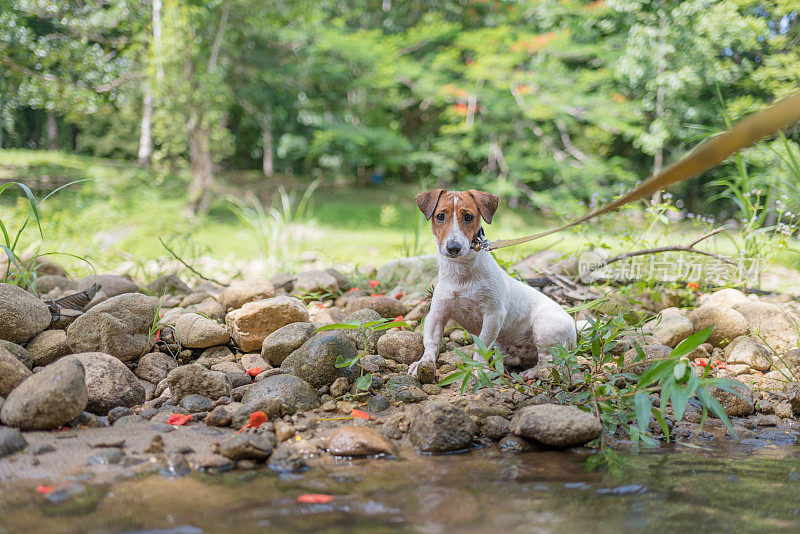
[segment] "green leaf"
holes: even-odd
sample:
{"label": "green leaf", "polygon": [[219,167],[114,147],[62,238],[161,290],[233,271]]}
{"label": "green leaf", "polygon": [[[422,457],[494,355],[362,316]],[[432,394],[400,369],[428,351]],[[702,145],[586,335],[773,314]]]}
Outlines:
{"label": "green leaf", "polygon": [[470,374],[466,371],[456,371],[443,378],[438,384],[441,386],[445,386],[456,382],[462,379],[464,374]]}
{"label": "green leaf", "polygon": [[653,409],[652,412],[655,419],[659,425],[666,440],[670,439],[669,427],[661,411],[657,409]]}
{"label": "green leaf", "polygon": [[372,375],[368,373],[361,376],[355,381],[355,385],[358,390],[362,391],[366,391],[370,389],[372,382]]}
{"label": "green leaf", "polygon": [[670,399],[676,422],[681,421],[690,395],[687,387],[677,383],[672,386],[670,390]]}
{"label": "green leaf", "polygon": [[703,405],[707,407],[710,412],[718,417],[725,425],[735,438],[736,434],[732,424],[720,403],[710,393],[706,388],[703,387],[697,390],[697,394],[698,398]]}
{"label": "green leaf", "polygon": [[670,360],[665,360],[658,362],[654,362],[639,378],[637,385],[637,389],[642,389],[662,380],[667,376],[671,374],[675,362]]}
{"label": "green leaf", "polygon": [[402,321],[389,321],[389,322],[370,328],[374,331],[379,331],[394,328],[411,328],[408,324]]}
{"label": "green leaf", "polygon": [[693,334],[684,340],[673,349],[670,354],[670,358],[679,358],[691,352],[703,344],[710,335],[714,328],[713,325]]}
{"label": "green leaf", "polygon": [[652,400],[646,392],[640,391],[634,397],[634,403],[636,414],[637,423],[642,432],[646,432],[651,414],[652,406]]}
{"label": "green leaf", "polygon": [[687,365],[685,361],[681,361],[675,365],[673,369],[673,375],[676,382],[680,382],[684,377],[686,373],[687,369]]}
{"label": "green leaf", "polygon": [[357,330],[361,327],[355,324],[349,323],[337,323],[333,324],[327,325],[317,328],[315,332],[320,332],[325,331],[342,329],[343,330]]}

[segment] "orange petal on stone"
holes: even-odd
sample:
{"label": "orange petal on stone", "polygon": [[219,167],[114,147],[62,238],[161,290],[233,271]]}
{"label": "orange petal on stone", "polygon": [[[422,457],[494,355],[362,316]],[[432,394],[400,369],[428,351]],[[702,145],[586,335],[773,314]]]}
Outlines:
{"label": "orange petal on stone", "polygon": [[37,492],[46,495],[53,491],[55,489],[53,486],[39,485],[35,488],[36,493]]}
{"label": "orange petal on stone", "polygon": [[251,368],[246,371],[248,375],[254,377],[261,373],[263,369],[261,368],[263,367],[254,367],[252,368]]}
{"label": "orange petal on stone", "polygon": [[320,494],[303,494],[297,497],[297,501],[301,503],[317,504],[321,504],[328,503],[334,500],[336,498],[332,495]]}
{"label": "orange petal on stone", "polygon": [[169,418],[167,422],[169,425],[180,426],[184,425],[190,421],[193,415],[189,415],[174,413]]}
{"label": "orange petal on stone", "polygon": [[245,429],[250,428],[257,428],[268,421],[268,416],[262,411],[256,411],[251,414],[248,423],[237,432],[241,432]]}
{"label": "orange petal on stone", "polygon": [[380,282],[376,280],[369,280],[368,282],[370,287],[373,288],[378,287],[376,286],[380,285]]}
{"label": "orange petal on stone", "polygon": [[371,419],[371,416],[365,412],[361,410],[353,408],[351,412],[351,414],[353,417],[367,420]]}

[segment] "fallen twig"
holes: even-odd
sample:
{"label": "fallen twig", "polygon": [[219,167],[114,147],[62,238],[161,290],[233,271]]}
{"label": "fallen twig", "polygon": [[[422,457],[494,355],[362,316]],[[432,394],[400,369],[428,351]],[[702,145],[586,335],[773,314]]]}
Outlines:
{"label": "fallen twig", "polygon": [[196,275],[202,279],[216,284],[224,287],[224,284],[212,278],[205,276],[198,271],[190,265],[180,257],[159,237],[159,241],[166,250],[171,255],[178,261],[183,264],[186,268]]}

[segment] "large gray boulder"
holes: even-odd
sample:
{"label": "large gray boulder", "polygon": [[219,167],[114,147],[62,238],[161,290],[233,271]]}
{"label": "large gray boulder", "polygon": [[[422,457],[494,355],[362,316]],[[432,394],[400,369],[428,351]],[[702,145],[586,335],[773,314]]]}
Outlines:
{"label": "large gray boulder", "polygon": [[313,387],[307,382],[296,376],[287,374],[280,374],[267,377],[250,386],[242,399],[242,403],[246,404],[267,398],[279,400],[290,406],[296,411],[310,410],[320,405],[319,397]]}
{"label": "large gray boulder", "polygon": [[26,348],[32,359],[33,366],[45,366],[70,353],[70,349],[65,330],[45,330],[37,335],[27,344]]}
{"label": "large gray boulder", "polygon": [[25,343],[42,331],[50,324],[51,314],[46,304],[28,292],[12,284],[0,283],[0,339],[16,343]]}
{"label": "large gray boulder", "polygon": [[141,404],[145,401],[145,389],[131,370],[117,358],[101,352],[93,352],[74,355],[83,365],[85,372],[85,382],[88,395],[88,403],[85,411],[99,415],[105,415],[113,408],[120,406],[131,407]]}
{"label": "large gray boulder", "polygon": [[227,344],[230,339],[227,329],[222,325],[208,318],[202,316],[196,313],[184,313],[178,317],[175,323],[175,337],[182,347],[191,348],[207,348]]}
{"label": "large gray boulder", "polygon": [[232,388],[231,382],[228,376],[222,372],[208,370],[200,364],[190,364],[179,367],[169,372],[167,379],[173,403],[179,403],[186,396],[190,394],[197,394],[215,400],[223,396],[230,396]]}
{"label": "large gray boulder", "polygon": [[510,432],[515,435],[538,442],[551,447],[559,448],[582,445],[599,437],[602,431],[602,425],[596,417],[573,406],[567,406],[552,404],[542,404],[522,408],[513,417],[510,424]]}
{"label": "large gray boulder", "polygon": [[0,397],[6,397],[15,388],[32,374],[30,370],[12,354],[3,348],[0,348]]}
{"label": "large gray boulder", "polygon": [[337,332],[320,332],[307,341],[304,345],[296,350],[283,361],[281,368],[286,372],[301,378],[315,387],[331,384],[335,379],[346,374],[345,368],[336,368],[336,360],[340,357],[344,360],[351,360],[358,355],[355,344],[349,337]]}
{"label": "large gray boulder", "polygon": [[125,361],[135,360],[147,352],[155,343],[155,335],[150,331],[158,312],[158,299],[137,293],[126,293],[111,298],[93,307],[73,322],[67,329],[67,340],[73,353],[94,352],[103,352]]}
{"label": "large gray boulder", "polygon": [[262,343],[261,354],[264,359],[270,364],[274,366],[280,366],[286,358],[286,357],[299,348],[314,335],[315,327],[312,323],[306,322],[295,322],[284,326],[276,330],[267,336]]}
{"label": "large gray boulder", "polygon": [[447,452],[465,449],[469,447],[477,430],[476,426],[468,414],[459,408],[447,402],[434,400],[426,402],[420,406],[414,414],[409,429],[409,436],[412,443],[422,452]]}
{"label": "large gray boulder", "polygon": [[0,420],[3,424],[25,430],[45,430],[58,428],[79,415],[85,408],[88,402],[88,395],[85,383],[83,366],[77,358],[65,357],[31,376],[10,393],[0,411]]}

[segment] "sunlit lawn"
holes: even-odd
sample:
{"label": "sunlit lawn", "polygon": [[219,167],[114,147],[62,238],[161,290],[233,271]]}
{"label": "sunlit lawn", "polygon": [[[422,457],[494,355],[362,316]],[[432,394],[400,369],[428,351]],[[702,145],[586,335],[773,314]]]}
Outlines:
{"label": "sunlit lawn", "polygon": [[[272,199],[279,183],[296,190],[305,188],[305,182],[296,178],[267,179],[255,173],[220,174],[220,186],[208,215],[191,219],[184,214],[186,181],[185,171],[163,177],[139,169],[128,163],[41,151],[0,151],[0,179],[11,179],[29,183],[37,176],[54,176],[87,181],[69,187],[47,200],[42,207],[43,251],[65,252],[88,258],[99,271],[117,270],[147,263],[168,255],[157,239],[161,237],[190,261],[207,255],[221,263],[216,266],[232,272],[249,271],[261,254],[254,237],[247,227],[232,214],[225,199],[226,195],[243,196],[252,189],[264,200]],[[413,200],[420,187],[411,185],[392,185],[356,187],[328,179],[314,195],[313,219],[306,229],[299,260],[317,260],[317,264],[377,265],[413,252],[413,243],[418,242],[417,252],[434,253],[433,239],[427,226],[419,227],[419,213]],[[545,247],[565,253],[574,253],[590,244],[605,243],[615,250],[621,250],[624,244],[614,235],[607,235],[600,224],[591,224],[580,233],[569,231],[534,242],[500,251],[498,257],[507,260],[518,259]],[[489,239],[510,238],[538,232],[559,223],[529,210],[512,210],[501,203],[493,225],[485,228]],[[23,198],[13,199],[6,194],[0,201],[0,215],[9,229],[17,228],[26,210]],[[685,244],[701,232],[685,224],[676,224],[672,244]],[[717,239],[702,248],[728,255],[736,250],[728,239]],[[88,271],[86,264],[72,258],[65,257],[58,260],[78,273]],[[38,234],[32,224],[24,236],[30,250],[37,245]],[[796,266],[797,256],[788,251],[779,258],[780,263]],[[298,263],[297,269],[309,263]]]}

